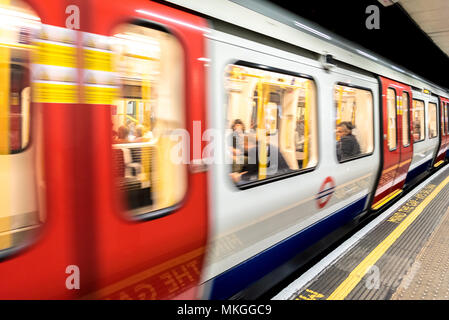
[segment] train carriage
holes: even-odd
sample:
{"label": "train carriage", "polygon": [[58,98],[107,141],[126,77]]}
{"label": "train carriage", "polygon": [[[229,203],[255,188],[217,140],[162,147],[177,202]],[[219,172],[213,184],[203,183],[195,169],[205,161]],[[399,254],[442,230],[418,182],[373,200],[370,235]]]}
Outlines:
{"label": "train carriage", "polygon": [[[0,19],[12,22],[0,30],[0,50],[2,87],[0,157],[2,195],[0,221],[0,299],[225,299],[233,297],[253,298],[288,275],[344,235],[364,217],[377,213],[444,163],[449,155],[449,91],[287,13],[281,15],[264,4],[240,1],[158,1],[130,0],[112,5],[104,0],[59,1],[48,4],[32,0],[1,0]],[[77,14],[81,17],[79,26],[75,25]]]}

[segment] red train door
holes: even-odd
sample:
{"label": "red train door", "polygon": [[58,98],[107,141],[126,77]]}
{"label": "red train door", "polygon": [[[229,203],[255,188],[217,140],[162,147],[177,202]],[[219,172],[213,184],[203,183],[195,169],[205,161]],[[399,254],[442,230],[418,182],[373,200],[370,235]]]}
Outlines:
{"label": "red train door", "polygon": [[[70,1],[1,0],[0,21],[8,21],[0,26],[0,62],[2,66],[0,74],[1,112],[0,131],[3,132],[0,144],[1,195],[0,226],[0,299],[66,299],[78,297],[87,286],[76,289],[77,268],[83,270],[86,280],[92,273],[91,252],[84,250],[91,245],[92,235],[86,222],[91,220],[92,216],[87,203],[90,195],[89,156],[89,113],[78,103],[76,32],[66,28],[66,6],[70,6]],[[67,280],[70,274],[74,275],[73,282]]]}
{"label": "red train door", "polygon": [[[169,299],[174,298],[191,299],[197,297],[196,287],[200,280],[207,236],[207,185],[206,172],[189,170],[187,165],[177,164],[170,159],[174,143],[171,133],[182,128],[190,136],[188,152],[197,149],[193,143],[201,143],[202,132],[194,136],[194,121],[205,130],[205,44],[206,20],[188,13],[146,0],[132,0],[112,2],[105,0],[84,1],[88,23],[83,30],[84,71],[84,96],[93,113],[92,145],[95,149],[93,169],[95,220],[95,257],[93,266],[98,276],[95,280],[96,290],[83,297],[97,299]],[[202,155],[190,153],[190,158],[200,159]]]}
{"label": "red train door", "polygon": [[380,77],[382,88],[383,138],[383,167],[380,179],[376,190],[372,208],[376,210],[401,193],[413,155],[413,138],[410,131],[411,125],[411,107],[412,95],[410,87],[401,83],[386,78]]}
{"label": "red train door", "polygon": [[445,98],[440,97],[440,125],[440,144],[438,152],[433,165],[435,167],[439,167],[444,161],[446,157],[446,153],[449,142],[449,133],[447,130],[447,107],[449,100]]}
{"label": "red train door", "polygon": [[447,140],[446,153],[446,157],[448,157],[449,155],[449,99],[444,98],[446,101],[444,111],[444,118],[446,122],[446,136]]}

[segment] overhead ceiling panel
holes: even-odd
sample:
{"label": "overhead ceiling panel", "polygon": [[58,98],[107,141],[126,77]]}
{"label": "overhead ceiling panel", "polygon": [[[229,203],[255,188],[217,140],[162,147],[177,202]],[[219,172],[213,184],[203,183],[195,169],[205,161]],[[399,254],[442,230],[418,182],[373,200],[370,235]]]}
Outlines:
{"label": "overhead ceiling panel", "polygon": [[407,12],[411,17],[420,27],[440,48],[443,51],[449,56],[449,0],[400,0],[399,3]]}

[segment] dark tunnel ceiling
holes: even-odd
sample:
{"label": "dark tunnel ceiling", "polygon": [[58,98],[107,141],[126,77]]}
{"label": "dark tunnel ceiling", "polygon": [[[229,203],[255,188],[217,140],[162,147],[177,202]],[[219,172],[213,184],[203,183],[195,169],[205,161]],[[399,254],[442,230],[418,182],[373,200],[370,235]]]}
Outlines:
{"label": "dark tunnel ceiling", "polygon": [[[449,58],[419,27],[398,4],[387,7],[382,6],[377,0],[349,0],[341,1],[323,0],[303,1],[272,0],[268,1],[316,23],[340,36],[357,43],[366,48],[390,60],[398,65],[402,66],[431,81],[449,89]],[[377,5],[380,10],[380,30],[367,30],[365,22],[369,15],[364,12],[369,5]]]}

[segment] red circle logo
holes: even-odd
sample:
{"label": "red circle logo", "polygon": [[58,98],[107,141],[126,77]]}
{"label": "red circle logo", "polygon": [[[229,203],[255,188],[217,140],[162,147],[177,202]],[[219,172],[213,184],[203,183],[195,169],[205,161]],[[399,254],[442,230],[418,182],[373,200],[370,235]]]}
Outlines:
{"label": "red circle logo", "polygon": [[329,176],[329,177],[326,178],[322,184],[316,197],[317,204],[320,209],[324,208],[330,200],[335,190],[335,182],[333,178]]}

